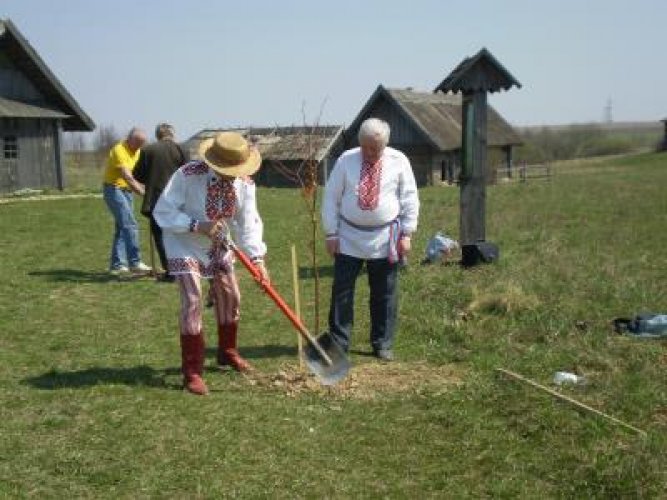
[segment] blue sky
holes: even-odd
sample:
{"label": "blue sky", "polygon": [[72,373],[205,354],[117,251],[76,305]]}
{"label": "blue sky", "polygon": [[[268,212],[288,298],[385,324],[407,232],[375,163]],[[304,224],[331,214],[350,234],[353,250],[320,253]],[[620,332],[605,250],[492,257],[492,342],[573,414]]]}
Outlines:
{"label": "blue sky", "polygon": [[486,46],[524,87],[492,95],[489,102],[516,126],[602,121],[607,100],[611,99],[613,121],[652,121],[667,117],[667,66],[665,62],[665,24],[667,8],[666,0],[533,0],[462,1],[414,0],[403,2],[367,0],[308,1],[104,0],[2,0],[0,17],[11,19],[97,124],[112,124],[121,132],[135,123],[151,131],[158,121],[172,121],[182,139],[205,127],[290,125],[302,123],[302,107],[308,120],[316,119],[322,107],[321,123],[349,124],[378,85],[432,90],[463,58]]}

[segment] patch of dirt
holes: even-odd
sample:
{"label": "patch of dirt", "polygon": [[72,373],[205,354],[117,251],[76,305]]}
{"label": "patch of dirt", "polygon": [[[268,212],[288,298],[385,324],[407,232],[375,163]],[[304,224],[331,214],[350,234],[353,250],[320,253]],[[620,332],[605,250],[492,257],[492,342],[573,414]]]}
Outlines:
{"label": "patch of dirt", "polygon": [[297,397],[303,394],[317,394],[342,399],[373,400],[388,396],[400,396],[417,395],[426,391],[437,394],[446,392],[463,383],[465,370],[455,365],[436,366],[425,363],[410,363],[396,362],[388,363],[370,362],[355,364],[350,370],[346,378],[334,386],[323,386],[305,367],[302,371],[297,365],[283,365],[279,371],[273,374],[254,372],[245,375],[246,382],[254,386],[281,392],[290,397]]}

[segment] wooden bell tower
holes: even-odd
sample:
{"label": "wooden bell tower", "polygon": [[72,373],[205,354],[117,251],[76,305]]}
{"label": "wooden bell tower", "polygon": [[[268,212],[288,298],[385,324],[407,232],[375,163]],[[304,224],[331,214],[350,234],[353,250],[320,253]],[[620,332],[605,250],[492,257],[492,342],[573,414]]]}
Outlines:
{"label": "wooden bell tower", "polygon": [[463,93],[462,138],[460,188],[460,225],[459,238],[462,250],[464,267],[478,263],[479,250],[476,245],[486,240],[485,212],[486,208],[487,150],[487,93],[503,90],[509,90],[512,86],[521,87],[520,83],[504,68],[486,48],[482,48],[475,56],[464,59],[436,88],[434,92]]}

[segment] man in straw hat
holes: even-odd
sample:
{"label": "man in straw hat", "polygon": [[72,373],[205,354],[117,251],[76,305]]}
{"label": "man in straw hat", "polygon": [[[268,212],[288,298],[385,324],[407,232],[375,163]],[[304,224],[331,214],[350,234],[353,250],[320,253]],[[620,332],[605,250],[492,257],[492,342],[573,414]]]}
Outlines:
{"label": "man in straw hat", "polygon": [[240,296],[238,284],[234,273],[232,252],[219,244],[219,235],[231,227],[236,242],[255,263],[266,280],[268,276],[263,260],[267,249],[263,239],[263,224],[257,210],[255,185],[249,176],[256,172],[261,164],[260,154],[239,133],[224,132],[202,142],[198,150],[201,159],[187,163],[176,171],[165,188],[154,209],[153,216],[162,228],[169,272],[177,278],[181,294],[180,331],[184,385],[189,392],[200,395],[207,394],[208,390],[202,378],[205,348],[202,324],[203,295],[201,285],[201,277],[212,279],[212,292],[218,331],[217,362],[222,367],[230,366],[237,371],[247,371],[252,367],[241,357],[237,349]]}

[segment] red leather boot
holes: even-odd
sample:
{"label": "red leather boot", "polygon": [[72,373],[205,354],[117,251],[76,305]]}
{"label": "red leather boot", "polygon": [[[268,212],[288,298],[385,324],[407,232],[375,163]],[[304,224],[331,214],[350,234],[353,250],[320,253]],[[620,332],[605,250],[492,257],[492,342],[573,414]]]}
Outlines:
{"label": "red leather boot", "polygon": [[238,322],[222,325],[218,325],[218,343],[217,360],[218,364],[221,369],[230,366],[235,370],[241,372],[246,372],[253,369],[251,365],[245,359],[241,357],[237,349],[237,340]]}
{"label": "red leather boot", "polygon": [[182,371],[184,378],[184,388],[191,393],[198,395],[208,395],[208,389],[202,378],[205,352],[205,347],[203,335],[184,335],[180,336],[182,356]]}

